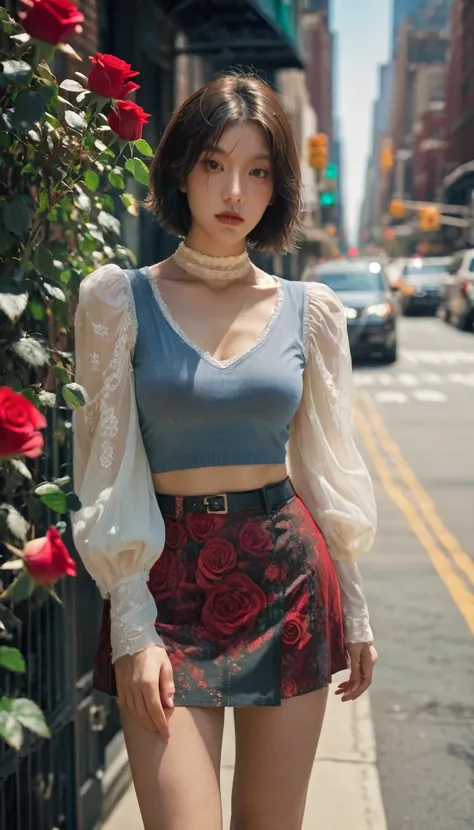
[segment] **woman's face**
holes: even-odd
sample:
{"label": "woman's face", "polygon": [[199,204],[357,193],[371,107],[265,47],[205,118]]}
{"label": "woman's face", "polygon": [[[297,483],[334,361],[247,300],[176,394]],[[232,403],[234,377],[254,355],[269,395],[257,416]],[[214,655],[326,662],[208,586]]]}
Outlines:
{"label": "woman's face", "polygon": [[206,148],[186,180],[185,187],[192,219],[192,227],[188,238],[193,238],[194,242],[219,248],[215,255],[231,255],[234,251],[238,253],[243,250],[246,236],[256,227],[263,215],[272,197],[274,186],[269,146],[263,129],[251,121],[240,125],[232,125],[225,129],[217,145]]}

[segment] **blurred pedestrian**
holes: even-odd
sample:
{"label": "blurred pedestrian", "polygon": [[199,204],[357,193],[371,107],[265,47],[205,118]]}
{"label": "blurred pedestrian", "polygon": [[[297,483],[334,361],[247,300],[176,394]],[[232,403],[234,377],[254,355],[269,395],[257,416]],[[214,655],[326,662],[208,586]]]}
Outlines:
{"label": "blurred pedestrian", "polygon": [[83,508],[73,516],[76,545],[105,600],[94,678],[95,688],[117,696],[136,791],[146,830],[221,830],[219,779],[225,706],[235,708],[236,754],[232,821],[234,830],[297,830],[302,824],[306,793],[320,734],[331,678],[350,663],[350,679],[337,687],[344,702],[356,699],[369,687],[376,655],[356,557],[372,546],[376,522],[372,483],[352,438],[351,363],[343,307],[329,288],[319,283],[286,282],[262,271],[249,260],[249,249],[283,253],[293,246],[300,220],[300,175],[298,155],[289,121],[273,91],[255,77],[232,73],[207,84],[184,102],[167,127],[153,161],[148,206],[161,224],[183,240],[169,260],[129,272],[108,264],[83,280],[76,319],[77,379],[89,391],[88,405],[75,414],[75,483]]}

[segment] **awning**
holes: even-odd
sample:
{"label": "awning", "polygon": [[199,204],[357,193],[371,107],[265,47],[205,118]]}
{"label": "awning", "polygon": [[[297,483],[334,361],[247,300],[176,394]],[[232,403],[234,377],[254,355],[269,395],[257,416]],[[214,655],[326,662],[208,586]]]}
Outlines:
{"label": "awning", "polygon": [[272,69],[303,68],[303,61],[295,19],[295,0],[160,0],[160,6],[176,27],[184,33],[186,40],[185,46],[169,50],[174,54],[192,54],[207,57],[220,63],[238,64]]}

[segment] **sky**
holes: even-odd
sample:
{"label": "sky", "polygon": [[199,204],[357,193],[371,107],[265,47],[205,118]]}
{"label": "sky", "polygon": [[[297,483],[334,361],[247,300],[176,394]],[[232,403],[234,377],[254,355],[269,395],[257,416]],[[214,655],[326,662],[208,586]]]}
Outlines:
{"label": "sky", "polygon": [[331,27],[337,35],[336,94],[335,110],[341,120],[341,136],[343,140],[344,164],[344,199],[346,214],[346,227],[351,243],[356,244],[360,208],[364,193],[366,162],[370,149],[372,129],[372,105],[378,94],[378,65],[388,60],[390,48],[392,9],[392,0],[332,0],[333,7]]}

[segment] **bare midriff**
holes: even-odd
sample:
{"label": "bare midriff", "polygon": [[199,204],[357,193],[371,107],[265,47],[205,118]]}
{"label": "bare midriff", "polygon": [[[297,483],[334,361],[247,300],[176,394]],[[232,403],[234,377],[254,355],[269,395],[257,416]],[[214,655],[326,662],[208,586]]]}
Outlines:
{"label": "bare midriff", "polygon": [[248,490],[259,489],[267,485],[281,481],[287,477],[287,472],[285,464],[276,464],[272,465],[245,465],[218,467],[209,467],[154,474],[153,479],[155,489],[158,493],[183,496],[192,495],[210,495],[231,492],[239,492]]}

